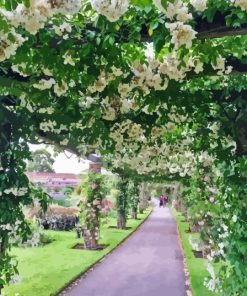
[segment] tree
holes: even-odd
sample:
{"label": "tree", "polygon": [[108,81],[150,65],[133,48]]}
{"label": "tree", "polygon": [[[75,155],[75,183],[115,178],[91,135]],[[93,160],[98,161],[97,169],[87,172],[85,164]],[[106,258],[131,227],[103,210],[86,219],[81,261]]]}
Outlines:
{"label": "tree", "polygon": [[44,149],[39,149],[33,152],[32,153],[32,161],[29,161],[27,167],[27,171],[30,172],[54,172],[56,171],[52,167],[55,161],[56,160],[52,157],[51,153]]}

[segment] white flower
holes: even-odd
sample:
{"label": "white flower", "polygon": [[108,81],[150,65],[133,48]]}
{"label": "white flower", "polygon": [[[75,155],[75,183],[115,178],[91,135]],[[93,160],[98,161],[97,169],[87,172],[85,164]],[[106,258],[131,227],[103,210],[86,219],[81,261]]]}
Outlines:
{"label": "white flower", "polygon": [[114,66],[112,66],[111,69],[114,75],[117,76],[117,77],[122,75],[123,73],[121,69],[117,68]]}
{"label": "white flower", "polygon": [[50,72],[52,71],[47,68],[43,68],[43,73],[48,76],[53,76],[52,72]]}
{"label": "white flower", "polygon": [[[0,62],[5,60],[9,58],[16,53],[16,50],[22,45],[25,40],[22,36],[16,33],[14,29],[12,29],[7,33],[3,31],[0,28]],[[13,38],[14,40],[14,41],[12,40]]]}
{"label": "white flower", "polygon": [[59,85],[57,82],[54,87],[54,92],[55,92],[58,97],[59,95],[59,97],[63,95],[67,92],[68,88],[68,86],[66,82],[62,81],[62,84]]}
{"label": "white flower", "polygon": [[237,221],[237,216],[235,215],[233,215],[232,220],[234,223]]}
{"label": "white flower", "polygon": [[247,11],[247,1],[245,0],[234,0],[236,1],[232,0],[231,0],[235,6],[239,7],[242,9],[240,10]]}
{"label": "white flower", "polygon": [[56,83],[54,79],[52,78],[48,79],[50,80],[42,79],[38,82],[39,83],[33,84],[33,87],[38,89],[43,90],[49,89]]}
{"label": "white flower", "polygon": [[192,40],[196,38],[196,36],[197,32],[193,30],[191,26],[190,25],[186,25],[182,22],[175,22],[173,23],[166,23],[166,25],[165,25],[170,31],[172,36],[171,43],[173,43],[175,45],[175,49],[177,49],[183,45],[185,45],[186,48],[190,48],[192,45]]}
{"label": "white flower", "polygon": [[190,0],[191,5],[198,11],[203,12],[207,7],[207,0]]}
{"label": "white flower", "polygon": [[49,120],[46,122],[41,122],[40,125],[40,129],[46,132],[53,131],[55,126],[56,126],[56,122],[54,121]]}
{"label": "white flower", "polygon": [[162,1],[160,0],[153,0],[154,5],[155,5],[158,9],[159,10],[164,13],[166,13],[166,11],[162,4]]}
{"label": "white flower", "polygon": [[172,2],[167,2],[167,7],[165,8],[163,7],[162,2],[161,0],[153,0],[154,5],[162,12],[165,14],[168,19],[173,20],[175,17],[177,21],[185,22],[191,19],[192,19],[192,15],[189,13],[188,12],[187,4],[180,0],[176,0]]}
{"label": "white flower", "polygon": [[114,22],[118,20],[128,9],[129,5],[129,1],[127,0],[89,0],[94,10],[95,10],[100,14],[104,15],[109,21]]}
{"label": "white flower", "polygon": [[64,140],[60,142],[60,144],[66,146],[68,144],[69,140],[68,139],[64,139]]}
{"label": "white flower", "polygon": [[43,113],[52,114],[54,113],[54,108],[50,107],[46,107],[48,108],[41,108],[37,110],[38,113],[42,113],[45,114]]}
{"label": "white flower", "polygon": [[213,197],[209,197],[211,198],[209,199],[212,204],[214,202],[214,198]]}
{"label": "white flower", "polygon": [[75,66],[75,63],[73,59],[72,60],[72,56],[67,53],[66,53],[63,55],[64,61],[65,66],[66,64],[70,64],[71,66]]}

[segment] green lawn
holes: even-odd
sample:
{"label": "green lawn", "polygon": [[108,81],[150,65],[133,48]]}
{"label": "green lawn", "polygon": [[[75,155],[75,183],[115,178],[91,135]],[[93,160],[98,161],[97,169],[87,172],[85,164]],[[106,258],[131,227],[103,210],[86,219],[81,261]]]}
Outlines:
{"label": "green lawn", "polygon": [[116,221],[113,219],[109,219],[109,224],[102,227],[101,234],[102,238],[100,241],[101,244],[110,244],[107,248],[101,251],[76,250],[71,248],[77,243],[81,243],[81,239],[75,239],[75,232],[68,232],[46,231],[54,240],[52,243],[42,247],[22,249],[20,248],[14,248],[12,253],[17,256],[19,263],[19,268],[21,279],[21,283],[8,286],[4,290],[4,296],[44,296],[55,295],[58,291],[92,265],[98,261],[117,246],[122,241],[140,225],[150,212],[152,208],[150,208],[143,214],[139,214],[138,216],[141,220],[128,220],[128,226],[133,227],[129,230],[120,230],[112,228],[108,228],[109,225],[116,225]]}
{"label": "green lawn", "polygon": [[175,210],[176,209],[172,209],[172,211],[176,219],[178,226],[183,246],[184,252],[186,258],[187,266],[189,271],[193,296],[214,296],[218,295],[218,294],[208,291],[206,287],[203,285],[204,279],[205,277],[209,276],[209,274],[205,266],[206,259],[198,258],[195,257],[190,244],[189,241],[189,235],[191,235],[185,231],[189,229],[189,225],[185,220],[183,215]]}

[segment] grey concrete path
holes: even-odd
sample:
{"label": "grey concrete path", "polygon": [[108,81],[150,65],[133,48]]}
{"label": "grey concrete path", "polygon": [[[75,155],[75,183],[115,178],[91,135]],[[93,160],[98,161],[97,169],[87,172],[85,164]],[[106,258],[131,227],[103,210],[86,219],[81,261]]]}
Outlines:
{"label": "grey concrete path", "polygon": [[119,247],[109,255],[86,276],[86,278],[82,278],[77,285],[64,295],[69,296],[185,296],[183,263],[183,259],[179,245],[175,222],[168,208],[159,208],[156,201],[156,205],[153,212],[148,219],[138,230]]}

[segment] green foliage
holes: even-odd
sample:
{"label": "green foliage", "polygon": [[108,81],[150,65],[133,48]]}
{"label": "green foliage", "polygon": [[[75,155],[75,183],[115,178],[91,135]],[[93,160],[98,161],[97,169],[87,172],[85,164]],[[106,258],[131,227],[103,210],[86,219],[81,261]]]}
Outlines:
{"label": "green foliage", "polygon": [[52,202],[54,204],[56,204],[63,207],[70,207],[70,200],[64,199],[53,199]]}
{"label": "green foliage", "polygon": [[86,179],[83,182],[81,186],[82,192],[83,197],[80,206],[80,216],[81,222],[84,232],[85,244],[87,248],[91,245],[91,247],[96,247],[99,238],[100,222],[100,217],[102,206],[102,200],[106,195],[104,180],[104,176],[98,173],[89,172]]}
{"label": "green foliage", "polygon": [[138,206],[139,200],[139,196],[138,183],[131,180],[129,180],[128,185],[128,205],[129,209],[132,214],[137,215]]}
{"label": "green foliage", "polygon": [[88,269],[93,264],[97,262],[110,252],[123,240],[134,231],[147,216],[150,212],[151,208],[148,212],[139,216],[140,220],[130,220],[129,223],[131,229],[125,230],[118,230],[108,227],[115,225],[115,219],[109,219],[109,223],[102,226],[100,244],[109,245],[105,250],[89,252],[86,250],[74,250],[72,249],[76,244],[81,243],[81,240],[75,238],[75,232],[45,231],[45,234],[49,236],[52,240],[52,242],[42,247],[32,248],[31,249],[13,248],[13,249],[11,254],[20,262],[19,265],[21,282],[14,285],[6,286],[3,292],[8,295],[14,295],[18,293],[22,296],[33,296],[33,290],[40,296],[47,296],[47,294],[55,295],[72,280]]}
{"label": "green foliage", "polygon": [[[54,144],[83,156],[87,155],[97,148],[101,155],[110,156],[112,164],[130,158],[134,161],[122,165],[121,169],[128,175],[141,175],[140,180],[182,180],[189,188],[185,201],[191,216],[190,223],[198,223],[206,210],[214,213],[214,219],[210,218],[203,232],[206,241],[211,237],[215,244],[219,243],[217,229],[223,222],[232,232],[224,243],[229,243],[225,248],[225,260],[230,261],[221,277],[225,295],[246,294],[244,267],[246,262],[245,227],[246,221],[245,156],[247,152],[246,98],[247,88],[246,63],[247,39],[245,33],[247,13],[236,1],[208,0],[205,11],[197,11],[187,0],[189,14],[193,17],[185,24],[198,32],[189,49],[184,45],[175,49],[174,38],[183,34],[172,35],[166,25],[177,20],[176,14],[172,19],[157,9],[150,0],[132,1],[129,10],[116,22],[110,22],[106,17],[95,12],[89,2],[83,2],[81,11],[70,17],[60,14],[52,16],[34,35],[22,24],[16,29],[1,13],[0,20],[1,35],[0,50],[1,57],[0,68],[0,227],[1,247],[0,264],[1,268],[0,287],[9,281],[16,270],[16,265],[10,266],[11,259],[7,252],[13,226],[18,228],[17,234],[25,241],[30,230],[22,212],[22,207],[31,204],[36,197],[45,209],[48,197],[30,186],[25,175],[25,160],[30,159],[27,142],[37,143],[44,142]],[[200,176],[209,172],[190,169],[184,158],[188,152],[198,158],[207,151],[215,160],[215,165],[224,176],[219,180],[210,174],[210,179],[230,206],[231,211],[239,218],[234,224],[229,209],[220,217],[224,203],[219,193],[216,204],[208,203],[210,182],[205,185]],[[152,69],[151,64],[168,60],[174,55],[174,60],[159,77],[168,87],[161,90],[152,87],[157,81],[157,69]],[[126,185],[120,184],[117,209],[125,218],[127,209]],[[30,8],[30,0],[1,0],[0,7],[11,12],[20,2]],[[91,205],[96,194],[96,202],[100,202],[103,195],[88,186],[85,193]],[[156,60],[149,61],[145,53],[148,44],[144,40],[154,44]],[[129,86],[132,80],[136,84],[124,95],[120,86]],[[168,75],[172,69],[172,74],[182,71],[182,79],[177,79]],[[133,71],[133,65],[136,61],[140,63],[138,76]],[[219,124],[219,132],[212,133],[211,128],[213,124]],[[42,89],[42,82],[50,80],[53,84]],[[160,2],[165,9],[170,1],[165,0]],[[159,137],[153,131],[157,128],[162,130]],[[233,75],[229,75],[229,66],[233,66]],[[16,36],[23,38],[22,42],[15,40]],[[170,131],[168,123],[176,126]],[[139,127],[140,135],[134,132]],[[163,151],[169,152],[162,158]],[[9,41],[12,46],[5,48]],[[8,52],[16,47],[16,52]],[[131,106],[123,111],[130,102]],[[131,169],[133,162],[137,166]],[[231,276],[226,278],[228,271]],[[194,67],[200,65],[199,70]]]}
{"label": "green foliage", "polygon": [[127,218],[128,210],[127,212],[128,206],[128,178],[127,178],[124,176],[120,176],[118,183],[118,193],[116,199],[116,204],[117,212],[122,215],[126,220]]}
{"label": "green foliage", "polygon": [[205,266],[206,259],[196,258],[193,253],[192,248],[189,242],[189,232],[188,234],[189,224],[185,221],[185,217],[180,213],[173,209],[173,213],[176,219],[184,251],[184,254],[189,272],[192,291],[193,295],[198,296],[214,296],[219,295],[211,292],[203,285],[205,277],[209,276]]}
{"label": "green foliage", "polygon": [[39,149],[31,153],[32,161],[31,161],[28,162],[27,169],[28,172],[54,172],[56,171],[52,167],[55,161],[50,152],[49,152],[45,149]]}

